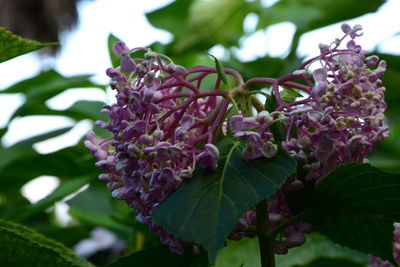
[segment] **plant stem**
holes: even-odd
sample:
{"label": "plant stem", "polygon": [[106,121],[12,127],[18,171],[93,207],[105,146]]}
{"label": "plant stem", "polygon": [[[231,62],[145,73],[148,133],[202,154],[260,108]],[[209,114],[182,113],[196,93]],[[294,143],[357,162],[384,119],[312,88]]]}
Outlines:
{"label": "plant stem", "polygon": [[274,237],[270,234],[272,230],[272,227],[269,221],[268,216],[268,211],[267,200],[261,200],[256,206],[256,214],[257,232],[259,243],[259,247],[261,263],[261,267],[275,267],[274,246]]}
{"label": "plant stem", "polygon": [[274,238],[282,231],[289,226],[292,225],[297,222],[303,220],[306,216],[307,215],[303,212],[300,213],[292,217],[286,221],[279,225],[274,229],[270,232],[271,237]]}

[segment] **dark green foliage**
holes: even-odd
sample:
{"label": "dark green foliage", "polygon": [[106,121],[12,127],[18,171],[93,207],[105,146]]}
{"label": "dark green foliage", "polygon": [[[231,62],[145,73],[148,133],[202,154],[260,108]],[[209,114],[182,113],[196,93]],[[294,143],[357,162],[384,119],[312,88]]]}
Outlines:
{"label": "dark green foliage", "polygon": [[219,164],[219,168],[215,171],[205,168],[198,168],[191,179],[183,183],[175,193],[153,210],[152,216],[154,220],[171,233],[185,240],[193,241],[200,244],[208,251],[211,261],[215,261],[218,252],[222,247],[224,241],[242,214],[261,200],[273,195],[289,175],[295,171],[295,165],[294,160],[281,151],[274,157],[270,159],[259,159],[248,161],[242,158],[242,145],[237,141],[227,139],[220,142],[218,146],[221,154]]}
{"label": "dark green foliage", "polygon": [[339,258],[335,258],[321,257],[307,264],[303,265],[296,265],[293,267],[335,267],[339,266],[344,267],[364,267],[365,265],[352,261],[348,259]]}
{"label": "dark green foliage", "polygon": [[[364,266],[368,265],[368,256],[362,253],[338,245],[334,243],[329,239],[316,233],[313,233],[307,236],[307,242],[303,245],[289,250],[288,254],[282,255],[276,255],[276,266],[279,267],[307,266],[307,264],[319,259],[332,259],[339,258],[346,261]],[[219,254],[216,264],[216,267],[225,267],[238,266],[243,263],[243,267],[261,267],[260,263],[257,239],[244,238],[239,241],[228,241],[228,246],[224,247]],[[324,267],[324,265],[319,266]]]}
{"label": "dark green foliage", "polygon": [[[183,266],[207,266],[207,255],[203,252],[200,257],[193,257],[190,252],[182,256],[173,254],[164,246],[149,247],[159,244],[159,238],[150,233],[147,226],[135,221],[135,214],[124,202],[112,199],[104,182],[94,182],[99,171],[94,167],[95,159],[81,143],[46,155],[38,154],[33,148],[34,144],[67,133],[72,127],[66,127],[32,137],[5,149],[0,143],[0,218],[9,218],[27,225],[40,232],[71,247],[87,236],[94,227],[103,227],[114,232],[128,244],[126,252],[138,251],[108,265],[113,266]],[[296,56],[298,42],[303,33],[377,10],[385,2],[381,0],[358,1],[354,0],[281,0],[269,8],[262,7],[260,1],[230,0],[177,0],[166,6],[147,14],[150,24],[173,33],[173,41],[168,44],[155,43],[150,47],[155,51],[167,54],[178,64],[188,67],[199,65],[213,65],[205,50],[217,45],[222,45],[227,56],[215,63],[221,71],[223,66],[233,68],[241,73],[245,80],[259,76],[277,77],[296,69],[303,59]],[[315,191],[313,184],[308,183],[304,192],[287,194],[289,202],[295,214],[300,214],[311,198],[304,217],[314,224],[314,228],[342,246],[334,244],[324,237],[313,234],[304,246],[290,250],[287,256],[277,258],[277,266],[363,266],[367,264],[365,255],[345,248],[350,247],[366,253],[372,253],[391,260],[392,221],[400,221],[398,210],[399,175],[391,175],[365,165],[351,165],[337,170]],[[229,142],[222,147],[223,157],[215,173],[202,167],[197,169],[194,176],[154,211],[154,218],[174,234],[199,243],[207,249],[211,258],[215,259],[225,239],[242,213],[263,198],[270,196],[295,167],[292,161],[282,153],[275,159],[246,162],[240,156],[241,144]],[[2,90],[0,94],[19,93],[27,99],[14,113],[6,126],[0,130],[0,138],[6,134],[11,121],[16,117],[36,115],[52,115],[68,117],[76,122],[87,119],[92,121],[105,119],[105,115],[98,113],[104,103],[96,101],[78,101],[65,110],[56,110],[49,107],[45,102],[71,88],[97,88],[100,95],[104,93],[105,86],[91,81],[89,75],[65,77],[53,70],[46,70],[33,77]],[[26,228],[0,220],[0,265],[11,266],[92,266],[58,244],[48,240]],[[264,29],[276,23],[290,21],[297,27],[289,55],[285,58],[277,58],[266,55],[248,62],[241,62],[236,56],[235,49],[241,46],[240,39],[254,32],[243,32],[243,20],[250,12],[259,16],[258,29]],[[387,90],[385,99],[388,104],[387,121],[391,127],[390,137],[377,147],[370,157],[372,165],[395,172],[400,172],[400,135],[399,110],[400,57],[387,54],[379,54],[389,65],[382,81]],[[257,239],[246,239],[231,243],[219,254],[216,267],[240,266],[255,267],[259,264]],[[23,39],[0,28],[0,62],[49,45]],[[62,183],[52,194],[32,205],[21,194],[21,186],[41,175],[57,176]],[[86,184],[90,184],[89,188],[68,201],[71,215],[79,225],[64,228],[54,223],[53,204]],[[112,53],[112,45],[120,39],[110,33],[108,40],[111,68],[119,65],[120,58]],[[282,123],[274,123],[271,127],[277,141],[285,140]],[[292,91],[283,91],[283,97],[289,102],[300,95]],[[273,174],[271,165],[275,162],[285,167],[285,172]],[[267,110],[273,111],[276,103],[271,95],[264,104]],[[8,253],[15,256],[16,251],[23,262],[7,261],[4,256]],[[205,80],[202,89],[208,89],[215,84]],[[266,177],[276,181],[276,185],[263,182]],[[264,175],[255,175],[251,169],[261,170]],[[233,84],[228,76],[228,87]],[[223,79],[223,71],[217,74]],[[262,89],[256,86],[249,90]],[[227,200],[233,198],[233,205]],[[224,199],[222,193],[230,197]]]}
{"label": "dark green foliage", "polygon": [[328,0],[324,1],[312,0],[281,0],[271,7],[264,10],[261,13],[260,27],[265,27],[269,25],[285,21],[293,22],[297,27],[300,32],[305,32],[345,20],[363,15],[367,13],[376,11],[384,2],[384,0],[373,0],[363,1],[362,6],[358,0]]}
{"label": "dark green foliage", "polygon": [[150,267],[168,266],[181,267],[208,267],[208,261],[207,256],[204,252],[199,255],[194,255],[189,251],[184,255],[180,255],[170,252],[167,246],[163,245],[160,245],[155,247],[150,248],[136,252],[125,257],[122,257],[117,260],[110,263],[105,267],[129,267],[133,266]]}
{"label": "dark green foliage", "polygon": [[85,176],[81,177],[78,177],[72,180],[64,182],[49,195],[41,200],[34,204],[17,209],[14,213],[7,217],[7,219],[15,221],[21,221],[53,205],[57,201],[61,200],[65,197],[75,192],[95,178],[95,176]]}
{"label": "dark green foliage", "polygon": [[390,174],[365,164],[351,164],[346,166],[338,168],[330,174],[315,192],[309,204],[304,211],[305,218],[312,223],[315,230],[325,235],[338,244],[367,253],[379,256],[383,259],[395,262],[392,255],[393,230],[393,223],[400,221],[400,198],[399,194],[400,188],[400,174]]}
{"label": "dark green foliage", "polygon": [[16,57],[48,46],[59,44],[57,43],[42,43],[32,40],[22,38],[13,34],[2,27],[0,27],[0,63]]}
{"label": "dark green foliage", "polygon": [[51,240],[32,230],[21,225],[7,221],[0,220],[0,261],[2,265],[11,267],[30,266],[35,266],[39,267],[43,266],[72,267],[92,267],[93,265],[72,253],[72,252],[61,244]]}

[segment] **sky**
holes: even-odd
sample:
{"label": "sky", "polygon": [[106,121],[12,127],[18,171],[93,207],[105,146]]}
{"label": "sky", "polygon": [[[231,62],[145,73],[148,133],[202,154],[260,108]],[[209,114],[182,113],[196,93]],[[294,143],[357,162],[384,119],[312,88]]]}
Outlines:
{"label": "sky", "polygon": [[[107,49],[107,37],[111,32],[122,40],[130,47],[146,46],[157,40],[165,44],[173,38],[168,32],[153,28],[146,19],[144,14],[172,2],[172,0],[135,1],[129,0],[97,0],[93,1],[81,1],[78,7],[80,22],[73,31],[62,36],[63,47],[55,61],[41,58],[34,54],[27,54],[0,64],[0,90],[5,88],[18,81],[35,75],[43,68],[53,67],[63,75],[93,74],[93,80],[100,83],[107,83],[108,79],[105,74],[105,69],[110,66]],[[359,24],[363,26],[365,34],[359,41],[365,49],[370,50],[376,48],[380,51],[400,55],[400,21],[397,17],[400,10],[400,0],[390,0],[379,9],[378,13],[365,15],[359,18],[347,21],[350,25]],[[242,48],[235,51],[242,60],[251,60],[267,54],[271,56],[284,56],[287,52],[295,27],[292,23],[286,22],[274,25],[266,30],[260,30],[248,37],[240,41]],[[61,127],[75,125],[72,120],[46,116],[35,116],[26,118],[17,118],[10,124],[10,130],[3,139],[3,145],[9,146],[27,137]],[[306,56],[318,53],[318,43],[331,43],[335,37],[341,36],[340,23],[305,34],[301,39],[297,54]],[[101,100],[112,102],[112,94],[102,93],[95,89],[70,90],[46,102],[50,107],[58,109],[65,109],[78,100]],[[49,153],[66,146],[73,145],[89,130],[92,124],[88,121],[82,121],[74,126],[71,132],[47,142],[35,144],[35,149],[41,153]],[[24,102],[20,95],[1,95],[0,97],[0,127],[4,127],[7,120],[13,111]],[[258,19],[255,14],[251,14],[245,19],[244,26],[245,31],[251,32],[255,27]],[[222,55],[221,47],[215,46],[210,52],[218,57]],[[262,0],[265,6],[270,5],[277,0]],[[56,187],[57,183],[49,188]]]}

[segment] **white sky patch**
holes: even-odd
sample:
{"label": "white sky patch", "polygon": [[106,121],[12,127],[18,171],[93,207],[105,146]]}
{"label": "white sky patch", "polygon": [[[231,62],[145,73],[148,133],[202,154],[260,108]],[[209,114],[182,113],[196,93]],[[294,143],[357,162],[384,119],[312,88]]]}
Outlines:
{"label": "white sky patch", "polygon": [[60,182],[58,178],[54,176],[40,176],[34,179],[33,179],[27,183],[21,188],[21,192],[24,197],[28,199],[31,203],[35,203],[42,199],[51,193],[59,186]]}
{"label": "white sky patch", "polygon": [[221,45],[216,45],[209,49],[208,53],[214,56],[218,59],[220,59],[222,60],[227,58],[227,52],[225,48]]}
{"label": "white sky patch", "polygon": [[236,50],[237,55],[240,60],[245,61],[251,61],[256,59],[267,55],[273,57],[285,57],[289,50],[294,33],[296,28],[294,24],[289,22],[284,22],[272,25],[265,30],[259,30],[249,36],[243,37],[240,43],[241,48]]}
{"label": "white sky patch", "polygon": [[250,13],[244,18],[243,25],[243,29],[245,33],[253,32],[256,29],[259,19],[258,15],[254,13]]}
{"label": "white sky patch", "polygon": [[1,109],[0,116],[0,128],[5,127],[7,122],[10,118],[15,110],[24,103],[25,99],[25,97],[21,94],[1,94],[0,97],[0,111]]}
{"label": "white sky patch", "polygon": [[20,141],[33,136],[45,133],[65,127],[72,126],[74,125],[74,121],[70,118],[58,116],[30,116],[28,117],[19,117],[15,119],[10,123],[10,127],[8,131],[3,138],[3,145],[6,147],[10,146]]}
{"label": "white sky patch", "polygon": [[289,22],[281,22],[283,23],[278,23],[271,26],[267,28],[266,33],[266,38],[268,41],[267,43],[268,55],[272,57],[285,57],[288,53],[291,45],[292,39],[296,29],[296,27],[293,23]]}
{"label": "white sky patch", "polygon": [[280,0],[261,0],[261,3],[263,7],[269,7],[273,5],[274,4]]}
{"label": "white sky patch", "polygon": [[49,108],[57,110],[63,110],[68,108],[73,105],[76,101],[83,100],[98,101],[107,102],[107,96],[105,92],[100,89],[69,89],[46,101],[46,104]]}
{"label": "white sky patch", "polygon": [[259,30],[254,33],[250,35],[247,37],[242,38],[240,41],[240,49],[234,49],[235,52],[238,58],[243,61],[250,61],[254,60],[259,57],[266,55],[267,51],[267,40],[265,32],[265,30]]}
{"label": "white sky patch", "polygon": [[[38,58],[35,54],[26,54],[10,60],[0,63],[0,90],[3,90],[7,88],[11,85],[18,81],[31,77],[37,74],[40,70],[40,64]],[[0,99],[2,96],[0,94]]]}
{"label": "white sky patch", "polygon": [[[400,38],[393,36],[400,31],[400,21],[397,17],[397,13],[400,9],[400,1],[396,0],[389,0],[375,13],[367,14],[358,18],[345,21],[347,23],[351,26],[358,24],[362,25],[364,34],[363,36],[356,38],[356,42],[362,46],[365,49],[370,51],[376,48],[381,52],[396,54],[400,54]],[[329,44],[335,40],[335,38],[343,36],[340,26],[343,22],[335,24],[312,31],[305,34],[300,38],[299,48],[297,52],[301,56],[311,56],[319,54],[318,44],[321,43]]]}
{"label": "white sky patch", "polygon": [[79,15],[81,22],[75,31],[71,34],[66,36],[66,44],[56,64],[57,69],[63,74],[92,73],[96,74],[95,80],[101,82],[106,82],[110,79],[105,75],[105,71],[110,65],[107,40],[109,34],[112,33],[126,43],[129,47],[146,46],[157,40],[163,43],[167,43],[172,39],[172,35],[165,31],[153,28],[145,18],[144,13],[171,1],[159,0],[146,1],[108,0],[99,0],[93,1],[81,2],[79,6]]}
{"label": "white sky patch", "polygon": [[64,134],[38,143],[34,144],[34,148],[38,153],[45,154],[51,153],[64,148],[76,145],[79,141],[92,127],[92,123],[88,120],[84,120],[77,123],[71,130]]}

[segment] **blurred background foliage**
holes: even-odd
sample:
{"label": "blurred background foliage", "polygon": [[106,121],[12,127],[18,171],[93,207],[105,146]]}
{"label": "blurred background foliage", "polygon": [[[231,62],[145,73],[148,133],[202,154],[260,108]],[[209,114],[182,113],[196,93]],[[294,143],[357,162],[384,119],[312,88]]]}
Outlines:
{"label": "blurred background foliage", "polygon": [[[95,264],[104,265],[119,256],[142,250],[140,257],[149,258],[145,249],[161,244],[159,238],[150,233],[146,227],[135,220],[134,212],[123,202],[112,199],[105,183],[97,180],[99,172],[94,165],[95,159],[83,145],[84,137],[76,144],[48,154],[39,153],[32,145],[68,133],[72,127],[67,127],[28,138],[8,147],[0,146],[0,218],[23,224],[71,248],[81,246],[83,239],[94,238],[93,229],[104,228],[115,237],[108,245],[94,247],[93,251],[84,255]],[[383,4],[384,0],[366,0],[361,2],[356,0],[282,0],[269,7],[264,7],[259,1],[231,0],[177,0],[166,6],[147,14],[147,18],[153,26],[171,32],[174,38],[169,44],[153,43],[151,49],[169,55],[178,64],[188,67],[199,65],[211,65],[212,61],[206,52],[217,45],[223,48],[224,56],[221,60],[224,66],[238,70],[246,79],[259,76],[277,77],[294,70],[304,59],[297,56],[296,52],[300,37],[304,34],[315,29],[374,12]],[[38,115],[51,115],[67,117],[75,122],[105,120],[104,115],[99,112],[105,103],[98,101],[78,101],[65,110],[56,110],[47,105],[48,100],[71,88],[96,88],[100,93],[106,91],[107,85],[92,82],[89,75],[65,77],[53,70],[45,70],[36,76],[0,90],[0,94],[22,94],[26,100],[13,114],[4,128],[0,129],[1,139],[9,130],[10,123],[16,118]],[[400,92],[397,87],[400,83],[400,57],[387,54],[378,54],[388,62],[388,69],[383,79],[387,88],[386,99],[388,104],[387,121],[391,128],[389,137],[369,156],[372,164],[390,171],[400,171],[400,110],[399,106]],[[366,266],[365,256],[337,246],[317,235],[312,235],[306,246],[294,249],[285,257],[278,257],[278,266],[320,266],[317,262],[324,262],[325,266],[340,266]],[[264,56],[242,63],[234,51],[241,46],[241,38],[280,22],[291,22],[297,27],[289,51],[285,57]],[[216,266],[255,266],[259,264],[255,240],[246,239],[241,242],[234,242],[221,252]],[[43,175],[58,177],[60,184],[51,194],[34,204],[23,196],[21,189],[25,184]],[[248,14],[256,14],[259,19],[256,27],[249,32],[244,30],[243,23]],[[54,206],[60,202],[68,205],[69,219],[61,219]],[[110,34],[109,41],[110,48],[118,38]],[[168,253],[163,250],[158,259],[161,263]],[[98,135],[107,135],[101,129],[95,128]],[[76,16],[74,8],[70,7],[73,21]],[[111,56],[112,63],[118,62],[118,58]],[[122,261],[114,266],[124,266]]]}

